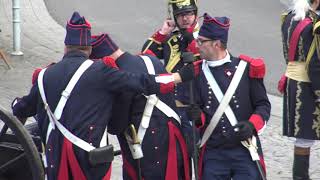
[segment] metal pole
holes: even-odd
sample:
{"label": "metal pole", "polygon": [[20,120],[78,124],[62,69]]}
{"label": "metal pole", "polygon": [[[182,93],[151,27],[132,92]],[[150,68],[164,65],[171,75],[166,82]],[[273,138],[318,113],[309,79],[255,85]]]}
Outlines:
{"label": "metal pole", "polygon": [[[198,174],[198,155],[199,157],[198,150],[198,146],[196,134],[197,134],[196,129],[195,121],[196,120],[192,119],[192,127],[193,145],[193,160],[194,174],[195,180],[197,180],[199,179]],[[194,90],[193,85],[193,81],[192,79],[189,83],[190,95],[190,107],[193,108],[191,107],[195,106],[194,97]]]}
{"label": "metal pole", "polygon": [[23,55],[23,52],[21,50],[21,35],[20,37],[21,32],[20,21],[21,23],[20,12],[20,0],[13,0],[12,3],[12,8],[13,16],[12,22],[13,20],[13,52],[10,54],[19,56]]}

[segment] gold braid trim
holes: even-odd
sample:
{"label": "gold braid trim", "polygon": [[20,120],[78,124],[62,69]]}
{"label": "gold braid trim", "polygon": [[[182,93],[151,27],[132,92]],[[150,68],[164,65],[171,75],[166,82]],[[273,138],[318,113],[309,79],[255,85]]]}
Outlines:
{"label": "gold braid trim", "polygon": [[287,96],[286,100],[288,101],[284,102],[288,105],[285,107],[287,107],[286,111],[287,115],[287,126],[289,130],[290,128],[290,121],[289,121],[291,117],[290,118],[289,108],[290,110],[289,106],[290,108],[289,103],[289,85],[291,80],[289,79],[291,78],[287,78],[286,87],[286,94]]}
{"label": "gold braid trim", "polygon": [[315,130],[317,137],[320,138],[320,108],[319,106],[315,106],[315,110],[313,114],[315,115],[315,120],[313,120],[313,122],[312,129]]}
{"label": "gold braid trim", "polygon": [[[315,121],[314,119],[312,129],[314,129],[316,133],[318,138],[320,138],[320,103],[316,103],[315,110],[315,112],[313,113],[315,116]],[[318,90],[314,91],[314,92],[318,99],[320,96],[320,90]]]}
{"label": "gold braid trim", "polygon": [[166,68],[167,72],[169,72],[170,73],[178,63],[181,59],[180,60],[181,52],[179,52],[179,46],[178,44],[174,45],[171,44],[171,40],[174,40],[172,41],[177,42],[178,40],[176,36],[173,36],[167,41],[171,51],[168,63],[167,62]]}
{"label": "gold braid trim", "polygon": [[316,90],[315,93],[316,96],[320,97],[320,90]]}
{"label": "gold braid trim", "polygon": [[300,99],[299,100],[302,91],[301,86],[301,82],[298,81],[297,84],[296,100],[295,115],[295,124],[294,135],[297,136],[297,135],[300,130],[299,124],[301,116],[299,111],[301,107],[302,103]]}

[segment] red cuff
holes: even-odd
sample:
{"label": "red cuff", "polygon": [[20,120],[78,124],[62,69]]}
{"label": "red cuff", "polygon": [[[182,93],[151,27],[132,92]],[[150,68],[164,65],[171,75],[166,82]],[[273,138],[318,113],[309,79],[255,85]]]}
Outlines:
{"label": "red cuff", "polygon": [[[166,84],[164,83],[160,83],[160,93],[162,94],[166,94],[174,91],[175,84],[173,83],[175,82],[170,82]],[[159,74],[159,76],[171,76],[171,74]]]}
{"label": "red cuff", "polygon": [[287,76],[286,78],[285,74],[283,74],[278,82],[278,91],[282,94],[284,94],[284,92],[286,88]]}
{"label": "red cuff", "polygon": [[160,33],[160,31],[158,31],[152,35],[152,37],[154,40],[159,42],[162,43],[164,42],[167,36]]}
{"label": "red cuff", "polygon": [[250,118],[249,119],[249,120],[254,126],[257,132],[258,132],[264,127],[265,123],[265,122],[261,116],[257,114],[252,114]]}

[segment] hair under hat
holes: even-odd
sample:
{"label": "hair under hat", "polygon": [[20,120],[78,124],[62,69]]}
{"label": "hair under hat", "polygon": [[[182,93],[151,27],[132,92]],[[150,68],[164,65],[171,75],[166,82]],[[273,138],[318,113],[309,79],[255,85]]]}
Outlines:
{"label": "hair under hat", "polygon": [[79,16],[81,15],[77,12],[74,12],[72,16],[66,25],[66,33],[65,42],[64,40],[65,45],[87,46],[90,46],[91,44],[91,26],[89,22],[84,19],[86,18]]}
{"label": "hair under hat", "polygon": [[213,17],[213,18],[208,14],[206,13],[203,15],[204,17],[203,23],[200,29],[199,34],[201,36],[206,37],[213,40],[219,40],[223,42],[225,44],[227,44],[228,38],[228,33],[230,25],[230,19],[227,17]]}

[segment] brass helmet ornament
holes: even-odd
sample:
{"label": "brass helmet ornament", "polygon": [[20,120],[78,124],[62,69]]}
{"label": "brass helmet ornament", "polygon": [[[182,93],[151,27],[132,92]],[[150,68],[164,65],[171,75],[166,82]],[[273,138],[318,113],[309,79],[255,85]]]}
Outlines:
{"label": "brass helmet ornament", "polygon": [[[176,15],[181,13],[190,11],[194,11],[197,16],[198,7],[197,6],[197,0],[168,0],[168,18],[172,18],[171,19],[173,18],[171,17],[173,15],[175,20],[175,17]],[[172,13],[172,15],[171,16],[171,11]]]}

